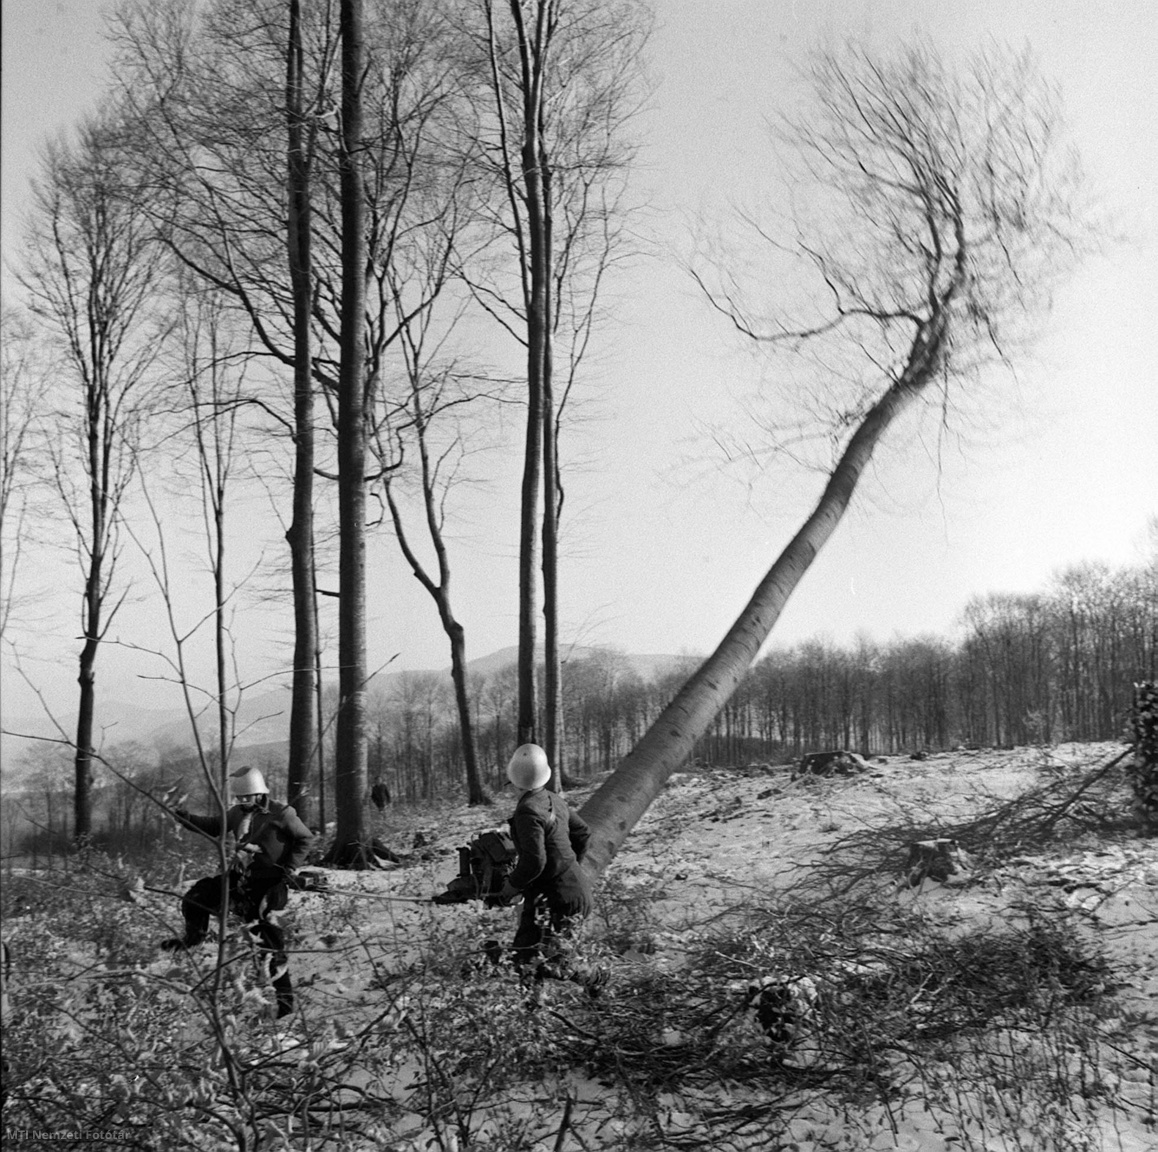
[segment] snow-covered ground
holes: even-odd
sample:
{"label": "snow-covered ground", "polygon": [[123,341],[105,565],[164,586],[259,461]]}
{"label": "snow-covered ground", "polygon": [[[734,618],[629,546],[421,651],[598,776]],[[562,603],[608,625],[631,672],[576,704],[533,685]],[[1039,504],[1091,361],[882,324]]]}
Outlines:
{"label": "snow-covered ground", "polygon": [[[589,1054],[569,1067],[563,1058],[542,1082],[503,1091],[501,1115],[488,1115],[486,1098],[478,1099],[471,1120],[479,1148],[502,1149],[501,1124],[521,1123],[519,1148],[624,1152],[632,1148],[903,1149],[943,1152],[959,1149],[1098,1149],[1140,1152],[1158,1147],[1154,1054],[1158,1047],[1158,842],[1119,832],[1072,831],[1059,840],[1002,841],[947,882],[904,883],[905,843],[872,838],[875,830],[954,826],[1056,780],[1061,797],[1073,772],[1110,763],[1124,748],[1111,744],[956,753],[874,761],[861,776],[794,779],[786,767],[678,772],[639,823],[608,870],[585,946],[611,966],[613,980],[605,996],[590,1002],[572,985],[554,985],[526,1012],[551,1020],[565,1051]],[[855,1103],[806,1078],[824,1054],[810,1051],[806,1020],[796,1049],[764,1074],[679,1077],[680,1052],[705,1052],[688,1021],[722,1020],[709,1049],[723,1060],[727,1045],[758,1045],[762,1039],[743,1003],[743,982],[724,975],[775,975],[776,949],[768,947],[768,972],[758,972],[751,952],[720,960],[720,983],[705,988],[705,942],[718,930],[742,937],[760,905],[799,891],[827,867],[830,880],[853,877],[868,860],[870,872],[859,881],[891,915],[965,936],[1046,918],[1106,958],[1083,991],[1097,1020],[1099,1065],[1083,1080],[1099,1098],[1088,1107],[1055,1100],[1059,1115],[1043,1127],[1042,1101],[1021,1097],[1019,1085],[992,1084],[993,1100],[952,1088],[963,1041],[947,1042],[943,1069],[924,1064],[909,1086]],[[494,996],[494,1013],[511,1013],[514,977],[489,971],[475,949],[486,938],[510,939],[515,912],[471,905],[437,906],[428,902],[457,872],[457,847],[482,828],[500,825],[512,803],[494,808],[387,809],[377,832],[406,861],[381,871],[330,873],[331,892],[295,896],[292,917],[296,946],[293,965],[304,1007],[285,1040],[323,1037],[338,1047],[402,1028],[408,1013],[422,1014],[415,1000],[416,972],[433,1002],[448,971],[473,982],[470,1005],[483,1004],[478,1028],[507,1029],[508,1016],[487,1018],[486,997]],[[624,1020],[653,1021],[641,992],[694,967],[699,1014],[678,1011],[639,1048],[624,1047]],[[625,1103],[623,1084],[597,1066],[602,1038],[642,1064],[654,1058],[662,1069],[647,1105]],[[388,1132],[398,1150],[459,1147],[414,1106]],[[421,1071],[412,1060],[395,1068],[399,1100]],[[798,947],[788,977],[801,977]],[[1022,1068],[1013,1050],[1002,1067]]]}

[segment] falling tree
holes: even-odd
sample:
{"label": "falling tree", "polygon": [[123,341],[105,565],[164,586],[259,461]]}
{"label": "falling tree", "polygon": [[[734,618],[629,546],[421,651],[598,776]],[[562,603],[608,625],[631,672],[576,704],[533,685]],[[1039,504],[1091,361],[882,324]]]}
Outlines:
{"label": "falling tree", "polygon": [[843,50],[817,53],[807,74],[813,99],[804,115],[785,124],[785,138],[800,159],[817,213],[813,225],[800,220],[797,240],[753,219],[752,242],[764,244],[775,259],[789,252],[811,276],[815,291],[804,295],[805,308],[779,303],[765,318],[743,292],[735,261],[716,276],[694,269],[711,302],[746,339],[804,359],[810,368],[807,392],[829,416],[818,430],[831,455],[823,491],[809,515],[772,565],[730,630],[582,811],[594,831],[588,867],[599,873],[738,686],[791,595],[847,510],[874,452],[901,418],[924,404],[945,413],[986,379],[986,370],[1008,363],[1048,306],[1052,289],[1072,270],[1090,235],[1080,203],[1081,181],[1073,156],[1061,145],[1059,101],[1028,58],[990,48],[957,73],[928,45],[905,48],[889,59],[851,43]]}

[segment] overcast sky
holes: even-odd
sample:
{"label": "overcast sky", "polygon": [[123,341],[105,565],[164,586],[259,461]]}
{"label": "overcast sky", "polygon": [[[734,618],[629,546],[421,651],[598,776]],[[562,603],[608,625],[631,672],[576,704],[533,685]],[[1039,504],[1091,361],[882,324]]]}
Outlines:
{"label": "overcast sky", "polygon": [[[678,239],[688,214],[758,199],[775,168],[767,146],[766,118],[793,99],[792,65],[822,39],[853,32],[880,49],[920,31],[948,55],[993,39],[1032,46],[1043,72],[1059,84],[1086,167],[1130,239],[1088,265],[1061,298],[1035,357],[1021,364],[1016,395],[983,442],[936,465],[928,452],[886,456],[878,476],[800,585],[773,636],[773,644],[824,634],[844,643],[861,631],[882,640],[926,632],[950,634],[968,597],[989,591],[1038,591],[1062,567],[1088,559],[1122,565],[1142,560],[1148,518],[1158,512],[1158,255],[1158,68],[1158,6],[1150,0],[968,0],[656,0],[658,23],[648,51],[656,89],[636,128],[642,146],[635,193],[651,206],[650,231]],[[740,420],[738,404],[768,372],[709,310],[670,262],[640,258],[615,285],[614,324],[603,333],[588,382],[602,418],[575,443],[587,464],[568,480],[564,609],[568,637],[642,653],[708,652],[718,641],[816,496],[816,478],[761,480],[713,461],[704,429]],[[38,143],[82,113],[101,89],[104,63],[97,4],[87,0],[3,0],[3,244],[10,260]],[[495,520],[475,524],[458,559],[458,606],[472,658],[515,643],[515,503],[497,496],[487,501]],[[450,661],[431,604],[386,545],[373,551],[371,659],[413,669],[446,667]],[[73,598],[54,627],[20,639],[45,687],[68,694],[75,674],[77,608]],[[254,675],[285,649],[288,604],[280,621],[265,615],[240,656]],[[109,652],[98,668],[98,689],[155,700],[148,686],[132,687],[140,659]],[[122,639],[148,634],[150,619],[134,608],[124,616]]]}

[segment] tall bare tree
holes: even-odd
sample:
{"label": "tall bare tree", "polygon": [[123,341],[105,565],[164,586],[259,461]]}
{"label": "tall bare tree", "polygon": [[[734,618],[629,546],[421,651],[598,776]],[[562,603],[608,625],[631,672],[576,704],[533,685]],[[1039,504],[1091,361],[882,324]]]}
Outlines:
{"label": "tall bare tree", "polygon": [[182,269],[174,275],[177,318],[174,344],[181,359],[176,371],[182,387],[178,390],[177,413],[181,428],[177,442],[188,441],[199,492],[205,542],[205,553],[213,584],[213,637],[215,680],[213,695],[216,706],[216,749],[221,785],[224,790],[236,731],[236,704],[240,687],[233,672],[230,615],[235,590],[229,584],[229,523],[231,489],[239,474],[247,471],[240,418],[246,407],[247,333],[233,331],[237,314],[227,307],[221,293]]}
{"label": "tall bare tree", "polygon": [[39,178],[33,183],[33,202],[19,276],[31,304],[61,347],[66,371],[59,394],[59,436],[49,440],[55,484],[72,531],[84,588],[81,600],[82,647],[79,658],[79,701],[75,743],[74,834],[79,842],[91,835],[96,662],[99,648],[124,597],[116,592],[116,569],[120,551],[119,520],[124,495],[138,463],[142,420],[149,400],[149,372],[158,351],[153,298],[163,264],[142,202],[144,198],[134,166],[129,162],[119,115],[109,110],[84,122],[72,143],[58,142],[48,146]]}
{"label": "tall bare tree", "polygon": [[[559,712],[558,588],[558,516],[561,504],[558,434],[562,396],[556,386],[556,340],[562,296],[573,306],[583,277],[588,296],[580,311],[590,315],[611,244],[618,237],[613,221],[618,198],[615,192],[630,154],[623,141],[623,126],[635,108],[639,55],[648,27],[645,7],[630,0],[612,4],[590,0],[477,0],[483,25],[472,33],[484,62],[488,90],[479,99],[480,129],[498,186],[493,215],[500,234],[508,239],[514,251],[516,292],[468,271],[477,298],[526,349],[527,401],[520,511],[518,638],[518,741],[541,740],[553,765],[557,763]],[[540,568],[544,614],[545,706],[541,736],[536,676]],[[570,382],[588,330],[581,321],[569,349]]]}
{"label": "tall bare tree", "polygon": [[[291,523],[286,533],[291,555],[294,613],[294,645],[287,794],[288,801],[307,821],[314,807],[307,786],[312,759],[320,746],[320,715],[318,674],[319,652],[318,617],[315,584],[316,562],[314,540],[315,397],[312,370],[312,315],[314,290],[312,260],[311,177],[316,148],[317,120],[309,115],[302,11],[300,0],[289,0],[285,90],[287,145],[287,251],[293,315],[292,327],[294,392],[293,436],[295,453]],[[319,765],[319,806],[322,800],[322,769]]]}
{"label": "tall bare tree", "polygon": [[[454,118],[444,109],[455,87],[452,53],[447,55],[441,7],[426,0],[370,0],[363,24],[362,121],[353,159],[340,88],[339,50],[346,11],[334,0],[290,5],[286,0],[252,0],[191,6],[178,0],[129,0],[121,14],[121,80],[135,102],[157,193],[152,199],[158,227],[180,261],[227,294],[252,325],[258,347],[269,365],[294,372],[293,412],[276,378],[254,401],[267,407],[294,439],[294,514],[289,529],[295,594],[295,708],[290,730],[306,732],[306,708],[296,703],[310,673],[308,628],[315,610],[307,520],[312,475],[338,482],[351,423],[340,431],[350,355],[362,356],[364,421],[372,418],[389,371],[400,329],[431,303],[421,292],[413,293],[406,314],[397,314],[398,284],[417,236],[445,228],[442,189],[455,183],[442,170],[462,163],[438,154],[439,129]],[[356,351],[345,336],[350,286],[344,266],[348,187],[341,180],[352,162],[358,167],[363,208],[362,347]],[[291,779],[305,780],[305,735],[296,740]],[[329,418],[314,431],[311,413],[315,398]],[[339,519],[353,522],[338,492]]]}
{"label": "tall bare tree", "polygon": [[403,369],[392,376],[410,380],[407,349],[413,347],[412,330],[419,327],[444,290],[452,238],[456,236],[463,165],[461,150],[447,149],[447,135],[461,132],[454,109],[458,86],[439,6],[420,1],[375,7],[376,22],[366,21],[361,0],[343,1],[341,8],[342,92],[338,162],[341,210],[340,360],[336,411],[340,533],[339,659],[341,683],[336,738],[338,820],[332,856],[344,864],[371,863],[366,774],[365,515],[371,431],[380,414],[408,406],[409,386],[400,397],[383,393],[391,360]]}
{"label": "tall bare tree", "polygon": [[[381,429],[378,455],[385,461],[383,491],[398,543],[413,574],[434,601],[450,646],[451,668],[469,804],[489,802],[482,783],[468,681],[465,629],[455,613],[452,597],[452,570],[446,530],[447,504],[456,485],[463,477],[460,471],[468,454],[467,440],[476,438],[480,430],[477,422],[450,423],[460,408],[477,408],[483,396],[470,383],[464,388],[451,365],[434,372],[425,361],[423,347],[424,324],[407,326],[402,339],[410,385],[409,405],[397,415],[398,425]],[[413,489],[424,531],[413,533],[408,525],[406,491]],[[425,535],[434,563],[424,562],[416,535]]]}
{"label": "tall bare tree", "polygon": [[336,835],[331,854],[334,862],[361,866],[372,860],[370,827],[365,799],[368,792],[365,702],[367,686],[365,532],[366,506],[367,418],[365,363],[367,245],[363,167],[363,84],[365,73],[362,0],[341,0],[340,17],[342,95],[340,169],[341,251],[340,360],[338,390],[339,571],[339,709],[336,725]]}
{"label": "tall bare tree", "polygon": [[[139,150],[154,186],[149,206],[159,232],[181,263],[219,291],[253,328],[256,348],[268,362],[292,372],[292,394],[286,397],[276,383],[255,390],[251,401],[265,408],[293,442],[291,517],[286,531],[294,622],[287,798],[305,814],[310,810],[308,782],[319,743],[314,504],[316,386],[336,388],[336,371],[319,372],[314,329],[336,335],[337,319],[325,325],[314,320],[317,292],[313,255],[315,171],[320,153],[334,153],[333,93],[337,32],[330,4],[301,4],[299,0],[248,0],[243,4],[188,4],[130,0],[117,10],[118,67],[121,85],[137,116]],[[323,362],[336,364],[336,351]]]}
{"label": "tall bare tree", "polygon": [[817,53],[808,72],[812,101],[785,133],[802,162],[802,202],[816,206],[816,219],[793,240],[754,220],[753,237],[776,258],[790,252],[814,278],[809,311],[782,305],[764,322],[744,294],[736,263],[720,272],[718,284],[699,274],[712,302],[748,339],[811,358],[810,394],[830,416],[820,431],[833,456],[823,491],[811,512],[766,574],[727,634],[583,810],[594,831],[589,867],[599,872],[735,690],[774,626],[787,600],[840,522],[880,441],[904,414],[926,401],[935,413],[946,412],[986,378],[981,369],[1008,360],[1025,330],[1040,321],[1059,278],[1071,270],[1088,233],[1083,222],[1079,174],[1061,140],[1058,101],[1029,58],[988,49],[958,73],[927,46],[906,48],[885,59],[851,43],[842,51]]}

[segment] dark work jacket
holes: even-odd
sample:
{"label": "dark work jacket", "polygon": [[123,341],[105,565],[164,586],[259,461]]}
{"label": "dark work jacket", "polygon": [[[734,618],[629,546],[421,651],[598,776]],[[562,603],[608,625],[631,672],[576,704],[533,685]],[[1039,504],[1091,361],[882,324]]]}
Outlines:
{"label": "dark work jacket", "polygon": [[[225,816],[225,828],[237,842],[237,848],[253,844],[258,850],[249,869],[256,875],[272,875],[299,868],[304,864],[314,838],[313,834],[304,824],[293,807],[270,801],[266,811],[256,810],[248,814],[239,804],[229,808]],[[174,814],[181,824],[218,838],[223,830],[220,816],[203,816],[177,810]],[[242,826],[247,816],[251,816],[248,827],[242,833]]]}
{"label": "dark work jacket", "polygon": [[520,890],[531,888],[538,891],[544,891],[561,883],[566,884],[582,871],[578,867],[586,851],[590,835],[589,827],[561,796],[544,788],[523,793],[508,824],[518,851],[517,865],[509,877],[510,884]]}

